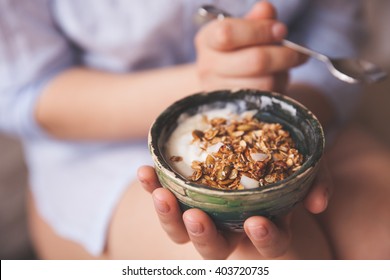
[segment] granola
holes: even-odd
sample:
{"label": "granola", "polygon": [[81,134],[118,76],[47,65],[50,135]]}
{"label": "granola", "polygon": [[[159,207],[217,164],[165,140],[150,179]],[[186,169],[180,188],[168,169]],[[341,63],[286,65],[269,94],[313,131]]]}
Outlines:
{"label": "granola", "polygon": [[[190,181],[216,188],[227,190],[235,190],[257,188],[285,179],[301,167],[303,160],[303,155],[296,149],[295,144],[289,132],[278,123],[267,123],[258,120],[250,114],[241,118],[230,118],[216,117],[208,119],[206,115],[202,116],[203,121],[207,123],[206,129],[194,129],[191,134],[192,138],[190,145],[196,145],[206,153],[205,160],[193,160],[191,163],[192,175],[188,176]],[[171,161],[178,162],[183,160],[182,155],[171,156]]]}

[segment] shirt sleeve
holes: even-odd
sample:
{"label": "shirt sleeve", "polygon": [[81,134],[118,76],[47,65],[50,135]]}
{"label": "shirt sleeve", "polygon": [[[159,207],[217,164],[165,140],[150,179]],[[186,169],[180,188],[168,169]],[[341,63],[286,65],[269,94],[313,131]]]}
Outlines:
{"label": "shirt sleeve", "polygon": [[[358,56],[360,43],[364,33],[361,16],[362,3],[358,0],[312,0],[301,15],[293,24],[290,30],[289,39],[331,57],[354,57]],[[336,109],[338,116],[338,120],[342,123],[348,120],[353,114],[358,104],[362,93],[360,85],[345,83],[332,76],[323,63],[311,58],[307,63],[293,70],[291,74],[291,81],[309,84],[319,88],[329,99]]]}
{"label": "shirt sleeve", "polygon": [[75,50],[56,27],[55,23],[51,17],[50,6],[43,1],[10,1],[0,0],[0,131],[24,138],[31,138],[42,134],[43,132],[34,118],[34,110],[36,102],[47,83],[57,74],[75,63]]}

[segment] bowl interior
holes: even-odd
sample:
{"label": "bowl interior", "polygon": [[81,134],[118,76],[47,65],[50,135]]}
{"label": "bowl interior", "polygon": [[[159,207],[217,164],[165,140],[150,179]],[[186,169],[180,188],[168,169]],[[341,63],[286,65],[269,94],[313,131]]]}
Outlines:
{"label": "bowl interior", "polygon": [[[279,122],[285,129],[289,131],[295,143],[297,148],[304,155],[304,163],[300,169],[290,176],[296,176],[304,172],[308,168],[316,164],[322,156],[324,145],[324,137],[322,127],[314,115],[306,108],[295,100],[276,93],[251,90],[241,90],[233,92],[227,90],[215,91],[215,92],[195,94],[178,101],[169,107],[157,118],[150,131],[149,140],[150,148],[161,168],[173,173],[176,178],[182,180],[184,184],[190,185],[194,185],[201,188],[212,188],[205,186],[201,186],[189,181],[181,175],[175,172],[165,155],[165,145],[171,134],[176,128],[182,117],[194,115],[206,110],[218,108],[224,108],[228,105],[233,107],[239,113],[250,110],[257,110],[255,117],[264,122]],[[273,188],[282,182],[290,178],[284,180],[268,185],[261,189]],[[222,192],[231,192],[233,191],[215,190]],[[248,190],[237,190],[236,192],[244,192]]]}

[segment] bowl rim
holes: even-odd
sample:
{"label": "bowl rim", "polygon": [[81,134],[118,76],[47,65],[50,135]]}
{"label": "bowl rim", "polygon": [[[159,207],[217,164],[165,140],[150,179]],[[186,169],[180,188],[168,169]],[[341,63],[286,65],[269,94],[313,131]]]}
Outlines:
{"label": "bowl rim", "polygon": [[[185,188],[194,191],[199,191],[201,189],[211,194],[221,194],[231,196],[239,194],[242,195],[257,193],[264,193],[277,191],[281,188],[285,188],[284,184],[294,178],[298,179],[306,174],[312,169],[318,166],[324,152],[325,144],[325,138],[322,126],[317,117],[305,106],[298,101],[288,96],[276,92],[251,89],[247,89],[246,88],[235,90],[225,89],[210,91],[205,91],[192,94],[178,100],[169,106],[155,119],[150,128],[148,136],[148,146],[153,159],[154,164],[168,176],[173,180],[180,181]],[[266,185],[260,188],[237,190],[227,190],[214,188],[206,185],[200,184],[190,181],[182,175],[175,171],[168,163],[163,154],[158,148],[157,139],[153,139],[152,135],[156,132],[158,122],[167,115],[175,108],[193,98],[203,98],[209,95],[225,94],[230,95],[238,94],[237,93],[261,96],[267,96],[287,103],[302,112],[314,123],[314,130],[319,133],[318,142],[314,153],[307,158],[300,168],[291,175],[284,179],[271,184]]]}

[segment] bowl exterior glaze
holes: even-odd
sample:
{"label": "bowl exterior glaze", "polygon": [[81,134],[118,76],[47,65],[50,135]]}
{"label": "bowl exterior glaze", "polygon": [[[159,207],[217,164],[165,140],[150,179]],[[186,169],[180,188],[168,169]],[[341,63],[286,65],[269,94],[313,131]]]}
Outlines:
{"label": "bowl exterior glaze", "polygon": [[[149,148],[154,162],[157,175],[163,187],[167,188],[177,197],[182,209],[197,208],[201,209],[209,215],[219,227],[236,231],[241,231],[245,220],[249,217],[259,215],[273,219],[288,212],[305,197],[310,188],[318,169],[324,146],[324,137],[322,127],[314,115],[302,105],[292,99],[276,93],[247,90],[233,91],[223,91],[195,94],[178,101],[166,109],[156,120],[150,129],[149,138]],[[295,140],[299,148],[304,151],[306,161],[299,170],[284,180],[257,189],[232,191],[220,190],[205,186],[194,184],[173,170],[164,156],[164,145],[170,134],[177,125],[177,119],[184,113],[192,115],[197,113],[197,107],[207,104],[216,104],[220,106],[225,102],[240,102],[244,100],[247,104],[247,109],[259,109],[260,118],[269,121],[279,121],[289,128],[290,132],[295,135]]]}

